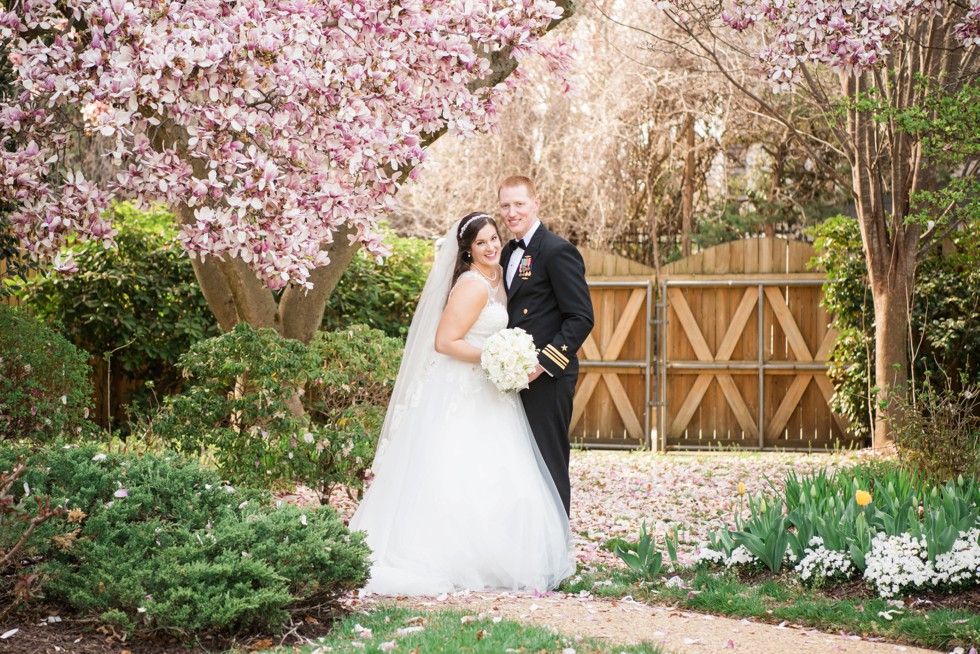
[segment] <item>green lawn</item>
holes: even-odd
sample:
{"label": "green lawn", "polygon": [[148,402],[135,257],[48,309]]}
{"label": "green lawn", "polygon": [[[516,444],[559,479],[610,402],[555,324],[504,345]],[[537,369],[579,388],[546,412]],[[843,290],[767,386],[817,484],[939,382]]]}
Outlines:
{"label": "green lawn", "polygon": [[858,587],[834,589],[834,597],[817,589],[808,589],[793,582],[791,577],[760,574],[754,579],[743,580],[732,571],[683,570],[677,575],[683,582],[682,586],[667,587],[664,577],[648,582],[630,571],[618,567],[600,566],[594,573],[582,575],[561,589],[567,592],[589,591],[598,596],[614,598],[632,596],[635,600],[667,605],[736,618],[750,618],[773,623],[787,622],[835,633],[840,631],[865,636],[877,636],[917,646],[943,649],[980,647],[980,592],[970,591],[959,604],[972,604],[972,608],[934,608],[942,599],[932,595],[932,604],[906,602],[904,607],[873,596]]}
{"label": "green lawn", "polygon": [[[354,652],[373,653],[391,651],[422,654],[455,653],[476,654],[529,653],[588,654],[662,654],[662,650],[652,645],[616,645],[589,639],[579,639],[557,634],[548,629],[511,620],[486,618],[479,619],[457,611],[419,612],[398,608],[381,607],[366,613],[350,613],[336,623],[331,634],[318,640],[317,645],[298,650],[303,654],[324,654],[328,652]],[[290,647],[289,652],[298,651]]]}

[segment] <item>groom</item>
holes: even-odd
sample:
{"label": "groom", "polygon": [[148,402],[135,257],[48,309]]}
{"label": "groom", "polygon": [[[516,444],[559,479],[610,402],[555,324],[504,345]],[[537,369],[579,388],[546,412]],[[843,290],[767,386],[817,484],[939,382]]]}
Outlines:
{"label": "groom", "polygon": [[577,249],[564,239],[548,231],[537,218],[540,205],[532,179],[522,176],[513,176],[503,180],[498,189],[499,217],[517,237],[504,248],[502,260],[508,297],[509,327],[520,327],[531,335],[539,352],[537,366],[531,376],[529,388],[520,394],[535,440],[557,488],[566,512],[570,513],[569,432],[574,392],[578,375],[577,352],[591,330],[594,322],[592,305],[585,277],[584,261]]}

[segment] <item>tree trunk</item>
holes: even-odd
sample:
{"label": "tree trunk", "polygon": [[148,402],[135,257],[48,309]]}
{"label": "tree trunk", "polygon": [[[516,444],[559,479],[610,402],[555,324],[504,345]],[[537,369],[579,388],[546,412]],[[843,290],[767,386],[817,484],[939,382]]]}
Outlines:
{"label": "tree trunk", "polygon": [[299,340],[308,344],[322,323],[326,304],[355,255],[359,246],[350,243],[348,236],[353,234],[353,229],[348,226],[334,235],[334,241],[330,246],[330,264],[326,267],[315,269],[309,277],[314,286],[310,290],[297,286],[290,286],[285,289],[280,300],[277,315],[277,323],[280,327],[280,332],[283,337]]}
{"label": "tree trunk", "polygon": [[[921,191],[934,191],[938,186],[935,167],[926,157],[921,140],[896,124],[890,113],[885,120],[869,111],[860,112],[852,108],[848,113],[848,131],[854,190],[875,310],[876,325],[875,384],[877,391],[873,444],[875,448],[885,447],[893,441],[894,430],[902,424],[903,417],[895,400],[909,393],[911,307],[916,265],[922,231],[920,223],[907,219],[918,210],[914,205],[916,194]],[[889,54],[888,77],[866,74],[859,77],[844,76],[843,90],[851,99],[864,99],[870,88],[875,88],[891,109],[901,111],[909,107],[922,106],[929,91],[919,78],[957,84],[962,54],[942,14],[917,18],[908,28],[912,37],[904,48]]]}
{"label": "tree trunk", "polygon": [[[907,392],[908,366],[908,320],[916,250],[908,253],[904,245],[909,241],[906,227],[885,211],[884,200],[885,191],[876,139],[874,118],[866,113],[850,110],[849,131],[854,143],[852,168],[853,186],[864,251],[874,303],[876,323],[875,374],[875,421],[872,442],[874,448],[883,448],[892,442],[892,427],[897,424],[896,401],[898,394]],[[863,86],[863,79],[853,80],[860,90]]]}
{"label": "tree trunk", "polygon": [[694,114],[688,114],[685,119],[684,132],[684,140],[686,148],[682,193],[682,252],[685,257],[691,255],[691,235],[693,231],[693,211],[695,163],[694,153],[695,147]]}
{"label": "tree trunk", "polygon": [[874,431],[872,445],[876,449],[888,446],[892,442],[895,428],[901,424],[903,417],[901,411],[902,401],[908,392],[909,366],[909,325],[912,279],[912,274],[898,271],[896,275],[872,287],[875,315],[875,383],[877,390]]}
{"label": "tree trunk", "polygon": [[[897,400],[909,392],[909,324],[917,254],[919,250],[920,225],[906,220],[913,211],[912,198],[917,191],[935,188],[934,173],[922,161],[921,143],[914,141],[901,131],[884,127],[872,112],[851,108],[848,113],[848,127],[853,187],[866,262],[874,302],[876,323],[875,374],[875,421],[872,446],[877,449],[888,446],[893,440],[893,432],[902,422]],[[842,80],[845,93],[852,98],[863,98],[873,83],[868,76],[845,76]],[[903,80],[896,77],[895,93],[911,93],[912,78]]]}
{"label": "tree trunk", "polygon": [[[256,275],[241,258],[196,256],[192,258],[192,266],[205,298],[223,331],[229,331],[241,322],[246,322],[257,329],[274,328],[282,335],[277,323],[277,308],[273,292],[265,287]],[[193,209],[182,203],[173,209],[179,224],[183,225],[193,223]]]}
{"label": "tree trunk", "polygon": [[[213,257],[202,260],[199,256],[192,259],[192,266],[205,298],[223,331],[229,331],[241,322],[247,322],[256,329],[273,328],[281,337],[296,339],[308,344],[314,336],[322,321],[326,303],[358,249],[347,237],[349,229],[338,232],[334,242],[324,247],[331,250],[331,265],[314,270],[311,276],[314,288],[308,291],[302,287],[290,285],[284,290],[278,303],[273,292],[265,286],[241,258]],[[291,414],[298,417],[305,413],[300,384],[287,404]],[[193,210],[183,204],[173,208],[180,225],[193,220]]]}

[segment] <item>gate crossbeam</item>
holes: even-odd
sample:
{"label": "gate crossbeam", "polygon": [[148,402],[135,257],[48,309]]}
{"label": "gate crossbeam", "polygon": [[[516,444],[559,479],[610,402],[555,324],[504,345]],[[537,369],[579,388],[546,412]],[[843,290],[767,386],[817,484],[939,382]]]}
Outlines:
{"label": "gate crossbeam", "polygon": [[[732,355],[753,311],[757,305],[759,294],[758,288],[749,286],[746,290],[719,346],[717,354],[713,355],[681,290],[675,287],[668,288],[667,295],[698,360],[706,363],[715,364],[730,362]],[[717,381],[742,430],[749,434],[758,435],[759,429],[743,397],[730,374],[719,373],[713,376]],[[712,381],[712,375],[703,374],[698,376],[692,388],[682,404],[668,432],[670,437],[677,437],[687,428]]]}

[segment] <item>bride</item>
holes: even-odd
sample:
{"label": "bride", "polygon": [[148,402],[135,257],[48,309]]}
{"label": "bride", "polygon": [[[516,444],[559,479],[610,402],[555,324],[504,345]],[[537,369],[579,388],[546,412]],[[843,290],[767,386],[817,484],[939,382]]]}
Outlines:
{"label": "bride", "polygon": [[569,524],[559,496],[537,448],[517,393],[500,393],[485,377],[480,365],[481,347],[488,336],[506,327],[508,317],[500,264],[501,240],[494,220],[486,213],[472,213],[455,223],[445,238],[426,283],[414,317],[373,465],[374,479],[349,525],[352,530],[364,530],[373,553],[368,592],[397,595],[431,595],[462,590],[549,590],[574,571]]}

